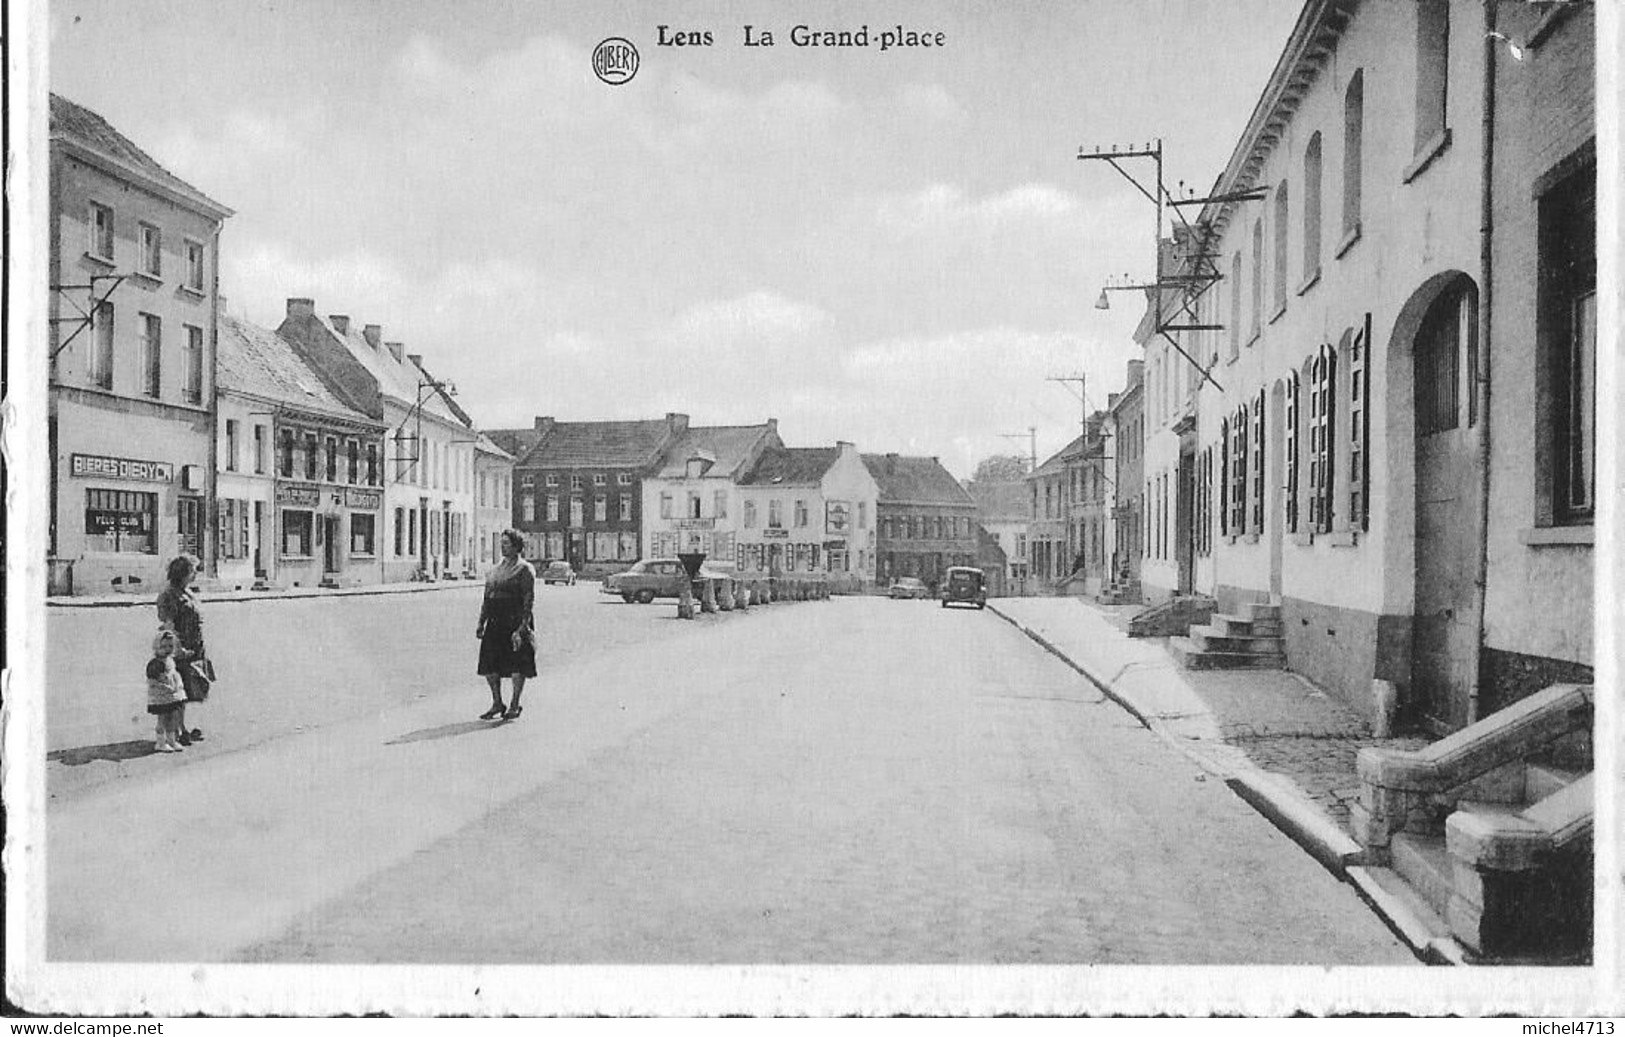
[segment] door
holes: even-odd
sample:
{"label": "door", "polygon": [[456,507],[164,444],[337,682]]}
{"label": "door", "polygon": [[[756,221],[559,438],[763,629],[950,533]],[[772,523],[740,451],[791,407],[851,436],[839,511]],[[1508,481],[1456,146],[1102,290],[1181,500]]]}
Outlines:
{"label": "door", "polygon": [[[1193,593],[1194,559],[1194,532],[1193,509],[1195,459],[1194,454],[1194,440],[1190,440],[1190,453],[1182,449],[1179,462],[1175,502],[1175,534],[1178,592],[1187,595]],[[1182,448],[1186,441],[1182,436]]]}
{"label": "door", "polygon": [[202,558],[202,497],[183,496],[178,498],[177,517],[178,548],[180,552]]}
{"label": "door", "polygon": [[264,560],[265,555],[263,539],[265,532],[264,514],[265,506],[264,501],[255,500],[253,504],[253,528],[252,532],[253,556],[253,567],[256,576],[265,575]]}
{"label": "door", "polygon": [[323,549],[324,567],[324,573],[336,573],[340,571],[340,557],[339,550],[341,534],[339,517],[335,515],[322,516],[324,543]]}
{"label": "door", "polygon": [[1429,723],[1442,730],[1456,730],[1468,723],[1468,702],[1476,672],[1478,605],[1475,580],[1478,564],[1480,471],[1468,375],[1475,316],[1472,294],[1463,288],[1448,291],[1428,309],[1415,343],[1416,428],[1416,578],[1412,657],[1413,692]]}

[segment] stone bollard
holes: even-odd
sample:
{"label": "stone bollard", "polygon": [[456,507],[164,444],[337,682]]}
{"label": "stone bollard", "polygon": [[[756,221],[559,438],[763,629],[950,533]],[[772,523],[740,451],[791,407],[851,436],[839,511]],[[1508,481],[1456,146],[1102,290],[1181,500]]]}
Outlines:
{"label": "stone bollard", "polygon": [[735,597],[732,579],[723,579],[718,589],[717,602],[719,609],[724,612],[731,611],[735,608]]}
{"label": "stone bollard", "polygon": [[738,585],[735,589],[735,605],[738,610],[747,610],[750,604],[751,591],[749,582],[745,582]]}
{"label": "stone bollard", "polygon": [[678,601],[678,618],[683,619],[694,619],[694,603],[691,580],[685,579],[680,582]]}
{"label": "stone bollard", "polygon": [[709,578],[702,578],[701,601],[701,611],[708,614],[713,614],[718,611],[716,585],[717,580]]}

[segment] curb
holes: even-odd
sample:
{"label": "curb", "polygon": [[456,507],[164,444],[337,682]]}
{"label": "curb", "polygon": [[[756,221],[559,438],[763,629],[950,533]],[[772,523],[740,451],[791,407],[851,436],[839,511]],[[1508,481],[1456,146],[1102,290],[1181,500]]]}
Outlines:
{"label": "curb", "polygon": [[[367,596],[419,593],[484,586],[480,580],[465,580],[396,584],[381,584],[347,588],[297,588],[260,591],[217,591],[200,593],[200,599],[206,603],[227,603],[273,601],[330,597]],[[44,599],[45,607],[52,608],[92,609],[97,608],[123,608],[152,605],[156,596],[155,590],[151,595],[130,595],[118,598],[100,598],[48,597]]]}
{"label": "curb", "polygon": [[[1402,903],[1377,886],[1361,863],[1364,848],[1301,798],[1280,786],[1281,778],[1250,764],[1222,777],[1228,788],[1335,876],[1352,886],[1378,917],[1427,964],[1468,965],[1462,949],[1453,939],[1433,937],[1422,923]],[[1036,632],[989,602],[989,609],[1080,674],[1149,730],[1162,737],[1199,765],[1210,766],[1200,753],[1111,688],[1107,683]]]}

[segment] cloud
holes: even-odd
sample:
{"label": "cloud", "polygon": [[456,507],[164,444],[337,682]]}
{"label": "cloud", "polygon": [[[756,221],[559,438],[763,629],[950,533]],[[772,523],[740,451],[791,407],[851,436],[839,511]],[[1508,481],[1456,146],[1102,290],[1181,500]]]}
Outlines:
{"label": "cloud", "polygon": [[1047,184],[1025,184],[977,199],[970,198],[958,187],[937,182],[910,194],[886,196],[875,200],[875,218],[881,226],[904,233],[930,232],[996,231],[1028,221],[1070,219],[1079,213],[1081,206],[1076,196]]}
{"label": "cloud", "polygon": [[967,114],[965,108],[944,88],[936,84],[905,84],[897,90],[897,101],[910,123],[922,117],[938,123],[956,123],[964,120]]}
{"label": "cloud", "polygon": [[695,305],[682,312],[673,323],[672,333],[679,339],[702,345],[725,345],[743,341],[768,346],[790,339],[801,339],[829,323],[831,317],[818,307],[789,299],[775,292],[758,290],[731,299],[710,301]]}

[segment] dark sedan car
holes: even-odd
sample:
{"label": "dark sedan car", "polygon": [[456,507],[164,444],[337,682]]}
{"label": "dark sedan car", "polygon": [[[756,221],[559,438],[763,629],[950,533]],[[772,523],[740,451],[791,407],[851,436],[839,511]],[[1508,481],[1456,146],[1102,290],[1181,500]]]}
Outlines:
{"label": "dark sedan car", "polygon": [[553,561],[545,565],[540,574],[540,578],[544,585],[557,584],[569,586],[576,584],[577,576],[569,562],[565,561]]}
{"label": "dark sedan car", "polygon": [[951,602],[958,603],[971,604],[980,609],[985,608],[987,597],[984,572],[979,568],[957,566],[947,569],[941,592],[941,604],[945,609]]}

